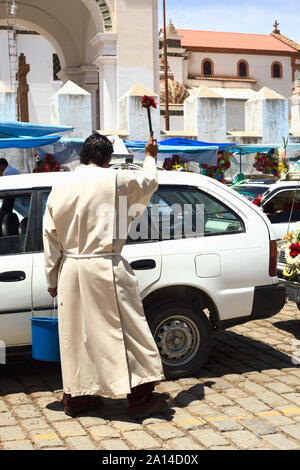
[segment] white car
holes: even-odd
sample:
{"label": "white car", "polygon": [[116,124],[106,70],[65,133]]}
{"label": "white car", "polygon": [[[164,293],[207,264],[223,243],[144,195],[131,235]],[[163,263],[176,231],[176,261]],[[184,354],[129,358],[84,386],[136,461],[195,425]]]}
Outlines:
{"label": "white car", "polygon": [[260,199],[260,206],[264,213],[266,213],[274,228],[276,239],[280,240],[284,238],[288,232],[292,231],[296,222],[300,221],[300,181],[284,181],[260,180],[254,181],[252,180],[235,187],[235,190],[252,202],[256,199]]}
{"label": "white car", "polygon": [[[159,189],[153,196],[148,208],[149,216],[157,229],[151,239],[134,239],[129,237],[122,253],[129,261],[137,276],[147,318],[161,354],[167,378],[174,378],[195,373],[206,361],[211,350],[213,332],[253,320],[272,316],[282,309],[285,299],[285,288],[280,284],[276,274],[276,244],[273,229],[267,217],[255,206],[237,193],[224,185],[204,176],[188,173],[160,171],[159,176]],[[31,317],[48,317],[52,315],[52,299],[48,293],[44,269],[44,259],[42,237],[42,221],[47,199],[53,185],[69,177],[70,173],[50,173],[21,175],[0,178],[0,257],[0,339],[9,348],[31,346]],[[174,212],[174,204],[183,208],[186,204],[192,208],[192,227],[194,228],[198,207],[203,208],[203,230],[196,237],[190,232],[178,237],[178,229],[183,227],[186,218],[191,214]],[[165,221],[168,217],[171,222],[171,232],[167,233]],[[155,204],[158,210],[153,217],[151,209]]]}

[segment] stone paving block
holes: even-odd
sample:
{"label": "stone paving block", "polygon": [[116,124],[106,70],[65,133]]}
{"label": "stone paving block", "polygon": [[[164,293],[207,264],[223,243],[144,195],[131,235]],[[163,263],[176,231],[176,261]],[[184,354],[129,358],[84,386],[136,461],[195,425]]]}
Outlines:
{"label": "stone paving block", "polygon": [[9,412],[2,412],[4,413],[0,413],[0,427],[6,426],[10,426],[18,424],[17,423],[17,422],[13,415]]}
{"label": "stone paving block", "polygon": [[279,394],[285,393],[294,392],[293,388],[292,388],[286,384],[278,381],[279,382],[272,382],[267,384],[266,387],[270,389],[276,393]]}
{"label": "stone paving block", "polygon": [[217,379],[214,384],[213,384],[211,388],[216,391],[220,391],[224,390],[231,389],[233,388],[233,384],[231,382],[224,379]]}
{"label": "stone paving block", "polygon": [[197,416],[204,419],[205,420],[211,417],[219,416],[221,412],[205,403],[201,403],[201,404],[189,408],[188,410],[192,416]]}
{"label": "stone paving block", "polygon": [[7,412],[9,412],[9,407],[8,409],[7,405],[1,397],[0,398],[0,413]]}
{"label": "stone paving block", "polygon": [[45,419],[38,417],[36,418],[31,418],[22,420],[22,426],[29,431],[39,429],[44,429],[48,427],[48,425]]}
{"label": "stone paving block", "polygon": [[123,434],[124,437],[127,442],[137,450],[151,449],[156,448],[160,448],[160,444],[159,441],[155,439],[145,431],[130,431],[132,432],[127,432]]}
{"label": "stone paving block", "polygon": [[230,399],[234,400],[239,398],[243,398],[247,397],[247,394],[243,391],[239,389],[235,388],[233,389],[226,390],[225,389],[224,394],[228,399]]}
{"label": "stone paving block", "polygon": [[291,440],[280,434],[270,434],[272,435],[267,435],[263,437],[263,438],[267,443],[272,445],[273,446],[277,449],[282,450],[291,450],[299,448],[299,444],[298,444]]}
{"label": "stone paving block", "polygon": [[239,405],[243,408],[254,413],[255,413],[266,410],[270,410],[270,407],[266,405],[261,401],[256,398],[252,397],[246,397],[248,398],[244,398],[238,399],[236,400]]}
{"label": "stone paving block", "polygon": [[27,404],[31,405],[32,403],[31,399],[30,398],[27,394],[23,393],[16,393],[12,394],[8,394],[5,398],[10,405],[16,405],[14,406]]}
{"label": "stone paving block", "polygon": [[220,394],[211,395],[208,397],[208,401],[214,405],[220,407],[234,406],[234,402],[225,397],[223,394],[219,393]]}
{"label": "stone paving block", "polygon": [[253,414],[240,407],[237,404],[236,406],[228,407],[226,407],[226,415],[234,419],[248,419],[253,417]]}
{"label": "stone paving block", "polygon": [[[122,420],[115,420],[111,423],[114,428],[118,431],[122,432],[125,431],[129,431],[143,429],[143,425],[133,420],[130,420],[128,417],[128,420],[120,421]],[[147,424],[144,420],[143,424]]]}
{"label": "stone paving block", "polygon": [[88,436],[72,436],[74,437],[70,437],[66,438],[66,442],[69,446],[71,449],[78,450],[98,450],[98,448]]}
{"label": "stone paving block", "polygon": [[244,390],[244,391],[253,393],[253,394],[257,395],[261,395],[268,391],[267,389],[251,380],[252,381],[248,380],[244,382],[239,386]]}
{"label": "stone paving block", "polygon": [[87,434],[83,427],[77,421],[73,420],[71,421],[67,421],[53,422],[52,424],[53,426],[60,435],[63,438],[77,436],[84,436]]}
{"label": "stone paving block", "polygon": [[243,426],[254,433],[254,434],[259,435],[271,434],[276,433],[276,430],[271,427],[265,423],[265,422],[258,418],[253,418],[249,419],[246,419],[242,421]]}
{"label": "stone paving block", "polygon": [[300,447],[300,424],[294,424],[292,425],[283,426],[279,429],[281,430],[286,434],[287,434],[291,437],[299,441],[299,449]]}
{"label": "stone paving block", "polygon": [[26,404],[27,405],[15,406],[14,408],[14,412],[20,420],[21,419],[31,418],[35,417],[40,416],[40,411],[37,409],[32,405]]}
{"label": "stone paving block", "polygon": [[240,430],[242,431],[227,432],[225,433],[225,437],[226,437],[228,441],[232,441],[238,448],[243,449],[252,449],[254,448],[262,445],[262,441],[252,433],[248,431],[244,430]]}
{"label": "stone paving block", "polygon": [[151,425],[147,426],[147,430],[149,430],[163,440],[165,440],[184,436],[184,433],[170,424],[168,423],[166,424],[159,424]]}
{"label": "stone paving block", "polygon": [[23,431],[20,426],[6,426],[0,428],[0,441],[7,441],[24,440],[25,436]]}
{"label": "stone paving block", "polygon": [[279,406],[288,405],[289,403],[287,400],[278,394],[273,392],[267,391],[268,392],[264,392],[261,396],[261,400],[265,403],[271,407],[275,407],[274,408]]}
{"label": "stone paving block", "polygon": [[120,437],[120,433],[118,432],[109,425],[100,425],[98,426],[94,426],[90,428],[88,428],[88,432],[90,433],[91,437],[97,440],[99,440],[105,438],[118,438]]}
{"label": "stone paving block", "polygon": [[96,412],[88,412],[89,415],[87,416],[82,415],[77,418],[81,425],[88,428],[89,427],[99,425],[104,425],[108,422],[96,414]]}
{"label": "stone paving block", "polygon": [[109,439],[101,441],[100,440],[101,447],[105,450],[110,450],[114,451],[121,450],[130,450],[130,449],[126,443],[123,440],[119,439]]}
{"label": "stone paving block", "polygon": [[32,430],[30,433],[31,438],[34,442],[35,444],[38,448],[49,447],[56,447],[63,446],[63,442],[62,441],[54,430],[50,428],[46,428],[42,430]]}
{"label": "stone paving block", "polygon": [[178,426],[181,429],[187,430],[200,427],[204,425],[206,422],[204,420],[194,416],[184,410],[183,410],[179,408],[173,408],[174,414],[172,417],[172,422]]}
{"label": "stone paving block", "polygon": [[221,432],[231,431],[242,430],[243,426],[236,421],[231,418],[229,418],[225,416],[221,416],[220,418],[211,418],[207,421],[212,425]]}
{"label": "stone paving block", "polygon": [[213,446],[224,446],[229,445],[229,442],[222,436],[218,433],[211,429],[205,428],[206,429],[193,430],[189,432],[193,437],[194,439],[198,441],[206,447],[209,448]]}
{"label": "stone paving block", "polygon": [[186,437],[181,437],[183,438],[178,438],[170,440],[167,443],[167,448],[173,450],[203,450],[203,447],[198,443],[197,443],[190,438]]}
{"label": "stone paving block", "polygon": [[294,403],[298,406],[300,407],[300,393],[296,392],[292,393],[287,393],[283,395],[285,399],[289,401],[290,402]]}
{"label": "stone paving block", "polygon": [[184,391],[177,394],[177,396],[175,398],[176,402],[183,406],[196,406],[201,403],[193,394]]}
{"label": "stone paving block", "polygon": [[3,445],[4,449],[11,450],[26,450],[24,451],[30,450],[34,450],[34,446],[32,444],[29,440],[21,440],[19,441],[8,441],[3,443]]}

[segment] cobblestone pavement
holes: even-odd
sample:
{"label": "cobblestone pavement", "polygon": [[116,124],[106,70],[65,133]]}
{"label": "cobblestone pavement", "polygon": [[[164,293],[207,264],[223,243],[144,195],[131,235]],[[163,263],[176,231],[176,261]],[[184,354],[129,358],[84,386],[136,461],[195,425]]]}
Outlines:
{"label": "cobblestone pavement", "polygon": [[161,383],[157,388],[158,392],[168,391],[172,396],[170,413],[166,417],[158,416],[141,421],[128,419],[126,412],[127,402],[124,397],[113,399],[105,398],[103,408],[97,412],[84,414],[75,419],[66,416],[60,403],[62,392],[60,368],[57,364],[39,363],[26,356],[12,357],[6,366],[0,366],[0,449],[17,450],[31,449],[124,450],[157,449],[161,450],[276,449],[281,450],[300,449],[300,313],[294,303],[288,303],[280,314],[270,319],[251,322],[231,329],[215,337],[212,355],[205,368],[197,376]]}

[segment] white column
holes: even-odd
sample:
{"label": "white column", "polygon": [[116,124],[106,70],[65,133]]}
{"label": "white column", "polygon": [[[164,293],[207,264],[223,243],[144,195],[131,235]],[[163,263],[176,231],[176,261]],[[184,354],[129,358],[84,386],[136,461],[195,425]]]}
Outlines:
{"label": "white column", "polygon": [[298,134],[296,135],[300,134],[300,76],[299,74],[298,85],[297,87],[292,94],[291,99],[291,132],[293,135]]}
{"label": "white column", "polygon": [[1,81],[0,84],[0,120],[5,121],[15,121],[16,119],[16,96],[14,92],[9,88],[5,85],[5,83]]}
{"label": "white column", "polygon": [[103,130],[118,130],[118,111],[117,88],[117,57],[116,55],[117,35],[113,33],[98,33],[90,42],[97,52],[94,63],[97,67],[99,72],[99,85],[100,107],[100,128]]}
{"label": "white column", "polygon": [[118,130],[118,115],[117,104],[116,81],[116,59],[113,57],[105,57],[98,62],[99,72],[100,110],[100,126],[102,130]]}

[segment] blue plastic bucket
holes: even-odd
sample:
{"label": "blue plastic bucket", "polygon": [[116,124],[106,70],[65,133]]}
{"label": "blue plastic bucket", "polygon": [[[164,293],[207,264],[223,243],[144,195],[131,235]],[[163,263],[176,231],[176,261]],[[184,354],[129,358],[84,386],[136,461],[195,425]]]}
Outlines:
{"label": "blue plastic bucket", "polygon": [[37,318],[31,318],[32,326],[32,357],[37,360],[43,361],[56,362],[60,362],[60,350],[59,346],[58,323],[58,319],[54,318],[40,317],[41,318],[35,317]]}

